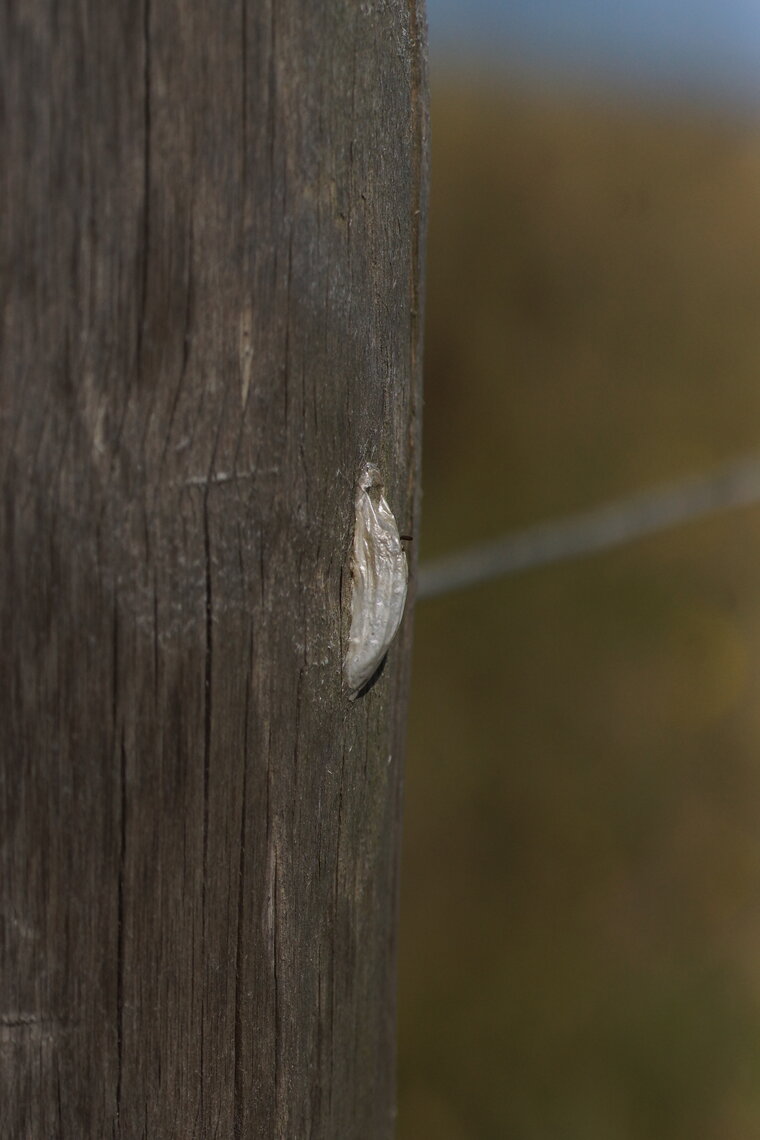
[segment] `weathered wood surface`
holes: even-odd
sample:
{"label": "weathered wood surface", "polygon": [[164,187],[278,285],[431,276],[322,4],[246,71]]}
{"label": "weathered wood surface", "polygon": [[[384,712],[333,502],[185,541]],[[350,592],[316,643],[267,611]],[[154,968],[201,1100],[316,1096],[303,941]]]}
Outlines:
{"label": "weathered wood surface", "polygon": [[404,712],[409,668],[409,615],[375,688],[352,705],[342,685],[354,482],[365,460],[379,463],[401,531],[416,531],[419,455],[420,286],[426,175],[426,97],[421,0],[120,1],[26,0],[4,5],[0,19],[0,473],[2,480],[0,551],[0,1135],[11,1140],[227,1137],[387,1140],[393,1132],[395,927]]}

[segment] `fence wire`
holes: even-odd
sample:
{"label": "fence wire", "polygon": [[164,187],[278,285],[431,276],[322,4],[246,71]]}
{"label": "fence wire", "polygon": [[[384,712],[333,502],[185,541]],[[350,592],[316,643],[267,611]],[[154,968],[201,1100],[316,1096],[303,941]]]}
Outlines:
{"label": "fence wire", "polygon": [[502,577],[608,550],[674,527],[731,509],[760,503],[760,456],[754,455],[737,460],[715,470],[608,503],[593,509],[535,525],[420,565],[416,598],[427,599],[461,590]]}

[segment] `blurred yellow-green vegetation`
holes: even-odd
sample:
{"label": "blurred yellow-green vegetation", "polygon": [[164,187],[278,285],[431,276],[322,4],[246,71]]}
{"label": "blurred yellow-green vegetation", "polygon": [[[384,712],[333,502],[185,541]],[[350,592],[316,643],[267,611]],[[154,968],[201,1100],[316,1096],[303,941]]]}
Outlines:
{"label": "blurred yellow-green vegetation", "polygon": [[[760,509],[741,509],[603,554],[421,603],[417,606],[402,878],[399,1140],[756,1140],[760,1135]],[[427,283],[423,558],[699,471],[760,448],[760,118],[693,107],[618,100],[450,79],[433,90],[433,178]]]}

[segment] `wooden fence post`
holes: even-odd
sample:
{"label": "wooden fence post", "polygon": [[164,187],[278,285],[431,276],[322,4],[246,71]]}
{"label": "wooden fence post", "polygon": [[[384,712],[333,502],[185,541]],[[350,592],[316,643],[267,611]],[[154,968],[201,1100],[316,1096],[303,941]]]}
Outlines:
{"label": "wooden fence post", "polygon": [[380,680],[351,704],[342,683],[355,479],[368,459],[379,464],[401,531],[417,529],[421,287],[426,188],[426,82],[423,0],[223,0],[24,1],[0,13],[0,552],[0,1134],[10,1140],[248,1138],[390,1140],[394,1113],[394,973],[400,798],[410,630],[409,613]]}

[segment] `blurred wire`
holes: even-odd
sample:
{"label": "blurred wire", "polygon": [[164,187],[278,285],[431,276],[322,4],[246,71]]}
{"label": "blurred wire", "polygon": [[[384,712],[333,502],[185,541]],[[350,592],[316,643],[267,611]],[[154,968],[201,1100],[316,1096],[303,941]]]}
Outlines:
{"label": "blurred wire", "polygon": [[755,456],[732,462],[710,473],[667,485],[557,520],[539,524],[421,565],[417,585],[417,599],[426,599],[457,591],[504,576],[559,562],[567,561],[619,546],[651,534],[730,509],[760,503],[760,457]]}

